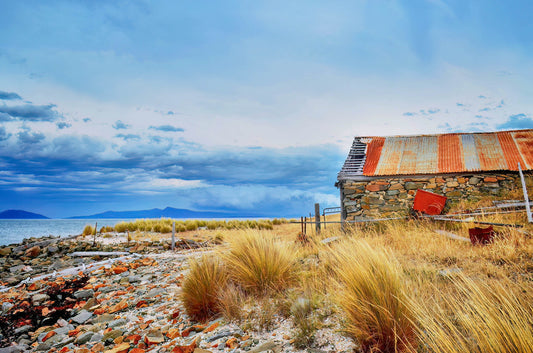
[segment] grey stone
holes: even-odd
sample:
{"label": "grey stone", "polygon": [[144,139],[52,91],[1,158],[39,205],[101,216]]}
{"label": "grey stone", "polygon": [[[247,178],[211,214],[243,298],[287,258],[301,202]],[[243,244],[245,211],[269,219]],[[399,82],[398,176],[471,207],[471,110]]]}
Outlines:
{"label": "grey stone", "polygon": [[48,342],[43,342],[41,343],[36,347],[36,351],[48,351],[51,347],[51,343],[47,341]]}
{"label": "grey stone", "polygon": [[22,265],[13,266],[9,268],[10,273],[16,273],[21,271],[25,266],[26,265],[20,264]]}
{"label": "grey stone", "polygon": [[99,323],[103,323],[111,321],[114,319],[114,315],[110,314],[104,314],[100,315],[96,318],[91,321],[96,324]]}
{"label": "grey stone", "polygon": [[233,331],[229,330],[230,329],[225,329],[212,336],[211,337],[206,339],[208,343],[216,340],[220,338],[227,337],[233,335]]}
{"label": "grey stone", "polygon": [[108,339],[114,339],[122,335],[124,331],[116,329],[111,331],[110,331],[105,334],[102,339],[102,341],[106,341]]}
{"label": "grey stone", "polygon": [[279,352],[281,349],[281,345],[278,344],[273,341],[268,341],[254,348],[249,351],[251,353],[258,353],[263,352],[269,350],[271,350],[275,352]]}
{"label": "grey stone", "polygon": [[56,334],[67,334],[71,329],[70,327],[66,326],[62,327],[61,327],[54,330],[55,333],[56,331]]}
{"label": "grey stone", "polygon": [[120,289],[119,288],[115,286],[106,286],[108,287],[103,287],[98,290],[102,293],[107,293],[113,291]]}
{"label": "grey stone", "polygon": [[94,296],[94,290],[90,289],[85,289],[87,290],[80,290],[74,293],[74,297],[78,299],[82,299],[92,297]]}
{"label": "grey stone", "polygon": [[20,282],[23,279],[19,276],[10,276],[12,277],[8,277],[5,281],[6,281],[8,285],[14,285]]}
{"label": "grey stone", "polygon": [[58,251],[59,250],[57,246],[53,245],[51,245],[47,248],[47,252],[50,253],[54,253]]}
{"label": "grey stone", "polygon": [[122,318],[120,319],[119,319],[112,321],[108,323],[108,327],[112,327],[110,328],[122,326],[126,324],[127,322],[127,320]]}
{"label": "grey stone", "polygon": [[98,342],[102,341],[104,336],[100,333],[95,333],[91,338],[89,342]]}
{"label": "grey stone", "polygon": [[32,301],[34,305],[45,301],[49,299],[50,297],[46,294],[39,293],[32,296]]}
{"label": "grey stone", "polygon": [[85,310],[81,310],[80,313],[72,318],[73,321],[79,324],[82,324],[92,317],[93,314],[92,313]]}
{"label": "grey stone", "polygon": [[475,185],[479,184],[480,180],[478,177],[473,177],[469,179],[468,183],[471,185]]}
{"label": "grey stone", "polygon": [[154,289],[153,289],[146,294],[147,297],[152,298],[156,296],[157,295],[161,294],[165,292],[165,289],[161,288],[156,288]]}
{"label": "grey stone", "polygon": [[65,320],[61,318],[57,320],[57,324],[61,327],[64,327],[68,325],[68,322]]}
{"label": "grey stone", "polygon": [[85,332],[80,335],[76,340],[76,344],[81,345],[86,343],[89,342],[94,335],[94,333],[89,331],[90,332]]}
{"label": "grey stone", "polygon": [[32,328],[32,326],[28,325],[24,325],[14,330],[14,334],[17,335],[17,336],[30,331]]}
{"label": "grey stone", "polygon": [[65,335],[62,338],[61,336],[61,340],[57,340],[57,343],[55,344],[54,345],[55,348],[61,348],[65,346],[74,342],[75,341],[75,337],[69,337]]}
{"label": "grey stone", "polygon": [[0,348],[0,353],[17,353],[25,351],[27,347],[26,347],[23,345],[14,345],[16,346],[11,346],[3,348]]}
{"label": "grey stone", "polygon": [[390,196],[398,195],[401,192],[398,190],[389,190],[385,192],[387,193],[386,194]]}
{"label": "grey stone", "polygon": [[14,306],[15,305],[9,302],[5,302],[3,303],[2,304],[2,311],[6,312]]}
{"label": "grey stone", "polygon": [[128,280],[130,283],[134,283],[139,282],[141,281],[141,277],[138,275],[130,275],[129,277],[128,275]]}
{"label": "grey stone", "polygon": [[408,190],[412,190],[421,189],[423,188],[423,184],[421,183],[410,182],[406,182],[404,186],[405,189]]}

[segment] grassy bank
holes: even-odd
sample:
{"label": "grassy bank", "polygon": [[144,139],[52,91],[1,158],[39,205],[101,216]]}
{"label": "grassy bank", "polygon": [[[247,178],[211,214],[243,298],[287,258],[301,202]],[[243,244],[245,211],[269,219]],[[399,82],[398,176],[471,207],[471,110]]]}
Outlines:
{"label": "grassy bank", "polygon": [[[212,299],[203,317],[222,316],[246,329],[258,328],[271,330],[284,321],[290,321],[296,347],[312,346],[315,336],[323,329],[337,330],[353,340],[361,352],[533,352],[533,241],[528,235],[511,228],[498,228],[499,235],[491,245],[475,246],[439,235],[435,230],[446,230],[467,238],[467,229],[475,225],[420,221],[396,221],[352,227],[344,234],[338,227],[330,226],[320,234],[310,234],[310,243],[302,244],[297,239],[299,225],[283,224],[271,230],[237,229],[218,231],[217,236],[224,242],[216,251],[218,282],[206,287],[205,296]],[[496,215],[484,220],[526,224],[522,215]],[[191,283],[205,282],[199,271],[192,271],[187,279]],[[184,296],[202,297],[197,285],[193,294],[184,287]],[[321,240],[338,236],[336,241],[324,244]],[[199,318],[197,305],[190,309]],[[203,264],[199,263],[192,263],[194,269]],[[214,270],[213,264],[204,264]]]}

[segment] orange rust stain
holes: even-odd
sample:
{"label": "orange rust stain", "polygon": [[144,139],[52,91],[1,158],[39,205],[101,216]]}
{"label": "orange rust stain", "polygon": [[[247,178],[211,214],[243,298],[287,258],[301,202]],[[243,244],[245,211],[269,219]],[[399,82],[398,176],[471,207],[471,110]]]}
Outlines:
{"label": "orange rust stain", "polygon": [[490,170],[502,170],[507,168],[507,164],[505,160],[503,151],[499,142],[497,135],[492,133],[483,133],[481,134],[475,134],[474,138],[476,146],[476,150],[479,160],[481,170],[489,171]]}
{"label": "orange rust stain", "polygon": [[399,171],[399,167],[404,149],[406,137],[388,137],[385,141],[383,146],[381,155],[375,175],[396,175]]}
{"label": "orange rust stain", "polygon": [[438,171],[441,173],[448,173],[462,171],[465,169],[462,150],[462,144],[459,135],[455,134],[448,134],[444,135],[438,135]]}
{"label": "orange rust stain", "polygon": [[367,150],[366,161],[363,170],[363,175],[370,176],[374,175],[379,161],[385,139],[384,137],[374,137],[368,146]]}
{"label": "orange rust stain", "polygon": [[511,133],[514,135],[514,139],[523,160],[525,164],[524,166],[521,165],[523,169],[533,169],[533,130],[522,132],[517,132]]}
{"label": "orange rust stain", "polygon": [[503,154],[507,164],[507,168],[514,171],[519,170],[517,166],[519,162],[524,168],[524,162],[522,158],[514,140],[510,132],[498,132],[497,135],[501,146],[503,151]]}

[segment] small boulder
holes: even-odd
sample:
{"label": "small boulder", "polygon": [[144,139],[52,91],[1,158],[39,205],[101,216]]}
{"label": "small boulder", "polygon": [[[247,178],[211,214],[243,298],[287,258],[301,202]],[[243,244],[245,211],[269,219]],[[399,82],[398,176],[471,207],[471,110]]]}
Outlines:
{"label": "small boulder", "polygon": [[33,246],[35,247],[30,248],[25,251],[25,256],[32,258],[36,257],[40,254],[41,250],[42,249],[38,246]]}

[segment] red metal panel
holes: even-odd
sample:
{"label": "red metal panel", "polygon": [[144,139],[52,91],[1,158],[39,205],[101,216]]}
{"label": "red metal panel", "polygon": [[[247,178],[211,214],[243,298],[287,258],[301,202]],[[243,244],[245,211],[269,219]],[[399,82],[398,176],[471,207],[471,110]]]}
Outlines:
{"label": "red metal panel", "polygon": [[444,209],[447,197],[430,192],[424,190],[418,189],[414,199],[413,209],[416,211],[422,212],[429,215],[436,215],[441,214],[442,210]]}
{"label": "red metal panel", "polygon": [[482,133],[480,134],[472,134],[474,138],[480,166],[480,169],[484,171],[497,170],[502,170],[507,169],[507,164],[503,152],[496,134],[492,133]]}
{"label": "red metal panel", "polygon": [[462,149],[462,145],[459,134],[447,134],[443,135],[438,135],[438,173],[451,173],[459,171],[463,171],[465,168]]}
{"label": "red metal panel", "polygon": [[399,166],[402,156],[404,149],[404,137],[387,137],[384,143],[380,159],[376,170],[375,175],[395,175],[400,174]]}
{"label": "red metal panel", "polygon": [[523,160],[526,166],[522,166],[522,169],[533,169],[533,130],[528,130],[526,131],[518,131],[512,132],[514,139]]}
{"label": "red metal panel", "polygon": [[366,161],[363,170],[363,175],[368,176],[373,176],[376,170],[382,151],[383,145],[385,141],[385,137],[373,137],[371,142],[368,144],[366,156]]}
{"label": "red metal panel", "polygon": [[505,131],[503,132],[498,132],[497,134],[503,153],[505,159],[507,164],[507,169],[516,171],[519,170],[517,166],[519,162],[523,168],[527,168],[523,160],[513,137],[511,132]]}

